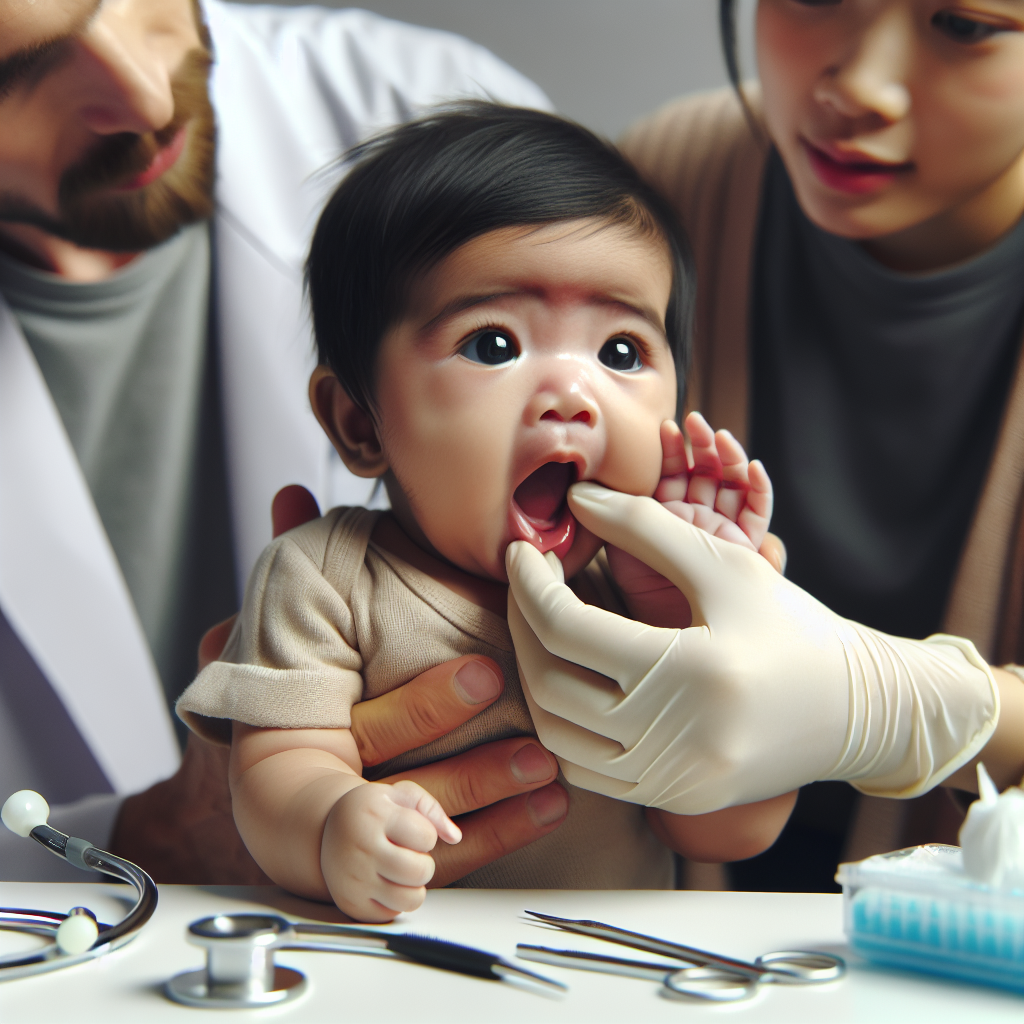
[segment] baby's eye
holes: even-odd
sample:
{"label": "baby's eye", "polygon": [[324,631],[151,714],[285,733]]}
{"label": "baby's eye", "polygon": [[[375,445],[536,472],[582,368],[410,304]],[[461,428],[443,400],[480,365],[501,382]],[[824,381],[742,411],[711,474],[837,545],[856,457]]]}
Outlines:
{"label": "baby's eye", "polygon": [[514,360],[518,354],[517,348],[512,338],[504,332],[492,329],[487,329],[476,334],[459,350],[461,354],[472,361],[487,365],[499,365]]}
{"label": "baby's eye", "polygon": [[955,41],[960,42],[971,43],[983,41],[1002,30],[997,26],[986,22],[980,21],[949,11],[940,11],[932,17],[931,22],[939,31]]}
{"label": "baby's eye", "polygon": [[643,365],[635,344],[627,338],[617,337],[609,340],[603,345],[598,355],[599,360],[605,365],[614,370],[622,372],[629,372],[642,369]]}

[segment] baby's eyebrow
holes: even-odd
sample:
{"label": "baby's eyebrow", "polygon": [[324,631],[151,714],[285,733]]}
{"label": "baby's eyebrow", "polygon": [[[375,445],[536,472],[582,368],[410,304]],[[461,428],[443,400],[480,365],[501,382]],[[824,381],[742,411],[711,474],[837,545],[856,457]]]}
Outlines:
{"label": "baby's eyebrow", "polygon": [[466,310],[498,299],[523,294],[520,289],[479,295],[459,296],[444,305],[441,310],[421,327],[421,331],[425,333],[431,331],[445,321]]}
{"label": "baby's eyebrow", "polygon": [[[422,326],[421,331],[426,334],[447,320],[461,312],[500,299],[520,295],[539,294],[531,289],[516,289],[507,291],[476,295],[460,296],[445,304],[440,311]],[[595,295],[588,299],[589,304],[616,307],[641,318],[649,323],[661,334],[665,334],[664,318],[649,307],[602,295]]]}

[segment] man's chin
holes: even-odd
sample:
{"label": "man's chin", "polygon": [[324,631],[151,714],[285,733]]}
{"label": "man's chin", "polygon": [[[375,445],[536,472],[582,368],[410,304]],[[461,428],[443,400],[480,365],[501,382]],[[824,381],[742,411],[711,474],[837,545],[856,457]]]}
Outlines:
{"label": "man's chin", "polygon": [[146,187],[130,193],[121,192],[91,198],[78,209],[69,210],[65,219],[51,231],[79,247],[114,252],[138,252],[157,246],[175,235],[185,226],[210,218],[215,205],[209,194],[198,192],[188,198],[158,180]]}

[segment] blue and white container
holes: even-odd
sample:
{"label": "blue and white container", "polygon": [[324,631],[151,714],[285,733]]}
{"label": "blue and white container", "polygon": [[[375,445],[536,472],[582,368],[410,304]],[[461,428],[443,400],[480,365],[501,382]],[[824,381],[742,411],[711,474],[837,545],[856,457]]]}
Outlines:
{"label": "blue and white container", "polygon": [[973,879],[965,873],[960,847],[927,845],[872,857],[860,862],[840,865],[837,880],[843,885],[845,933],[853,950],[872,962],[1007,988],[1024,993],[1024,888],[1002,889]]}

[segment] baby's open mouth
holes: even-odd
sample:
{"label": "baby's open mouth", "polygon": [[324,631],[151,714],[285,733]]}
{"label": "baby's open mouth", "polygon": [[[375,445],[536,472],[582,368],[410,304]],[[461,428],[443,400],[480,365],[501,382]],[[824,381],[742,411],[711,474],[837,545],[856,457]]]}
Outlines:
{"label": "baby's open mouth", "polygon": [[574,538],[576,521],[569,510],[566,498],[568,489],[578,478],[576,463],[548,462],[528,476],[513,493],[511,520],[513,538],[526,540],[543,552],[553,550],[560,559],[568,552]]}

